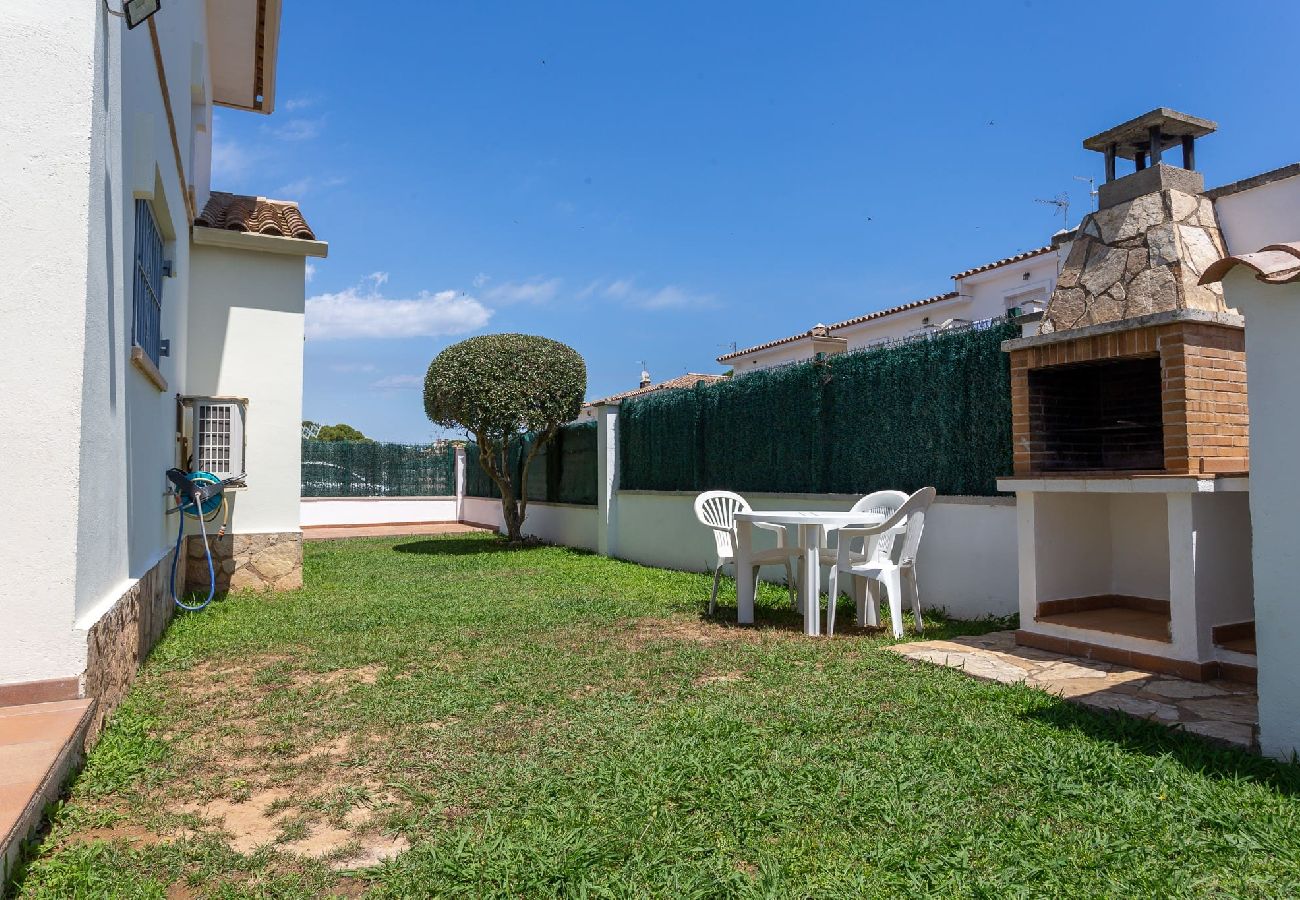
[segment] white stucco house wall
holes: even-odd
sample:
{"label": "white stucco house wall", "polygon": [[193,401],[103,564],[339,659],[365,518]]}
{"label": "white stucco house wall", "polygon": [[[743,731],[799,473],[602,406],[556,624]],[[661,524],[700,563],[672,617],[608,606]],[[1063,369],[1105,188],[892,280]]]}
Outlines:
{"label": "white stucco house wall", "polygon": [[1300,482],[1294,476],[1296,449],[1300,444],[1300,373],[1294,351],[1300,339],[1300,163],[1210,191],[1229,255],[1206,271],[1202,281],[1222,283],[1226,303],[1244,315],[1250,425],[1250,510],[1259,707],[1259,743],[1263,753],[1286,759],[1300,753],[1300,667],[1295,664],[1295,649],[1300,639],[1300,605],[1296,601],[1295,581],[1300,568]]}
{"label": "white stucco house wall", "polygon": [[[122,4],[71,0],[7,3],[0,45],[0,255],[6,275],[0,290],[5,328],[0,330],[0,452],[10,484],[0,495],[0,515],[7,524],[0,558],[0,704],[97,697],[102,717],[121,697],[137,666],[171,616],[168,580],[178,519],[167,513],[165,470],[240,465],[247,471],[247,487],[232,492],[230,533],[215,547],[224,585],[289,587],[301,578],[298,508],[305,260],[326,253],[294,203],[211,191],[212,108],[222,106],[268,115],[274,108],[280,0],[173,0],[132,30],[116,12]],[[221,457],[220,436],[200,440],[194,425],[200,409],[238,416],[245,438]]]}
{"label": "white stucco house wall", "polygon": [[1014,308],[1026,313],[1040,312],[1054,288],[1059,266],[1070,246],[1059,239],[1052,244],[953,274],[953,289],[944,293],[826,325],[818,324],[808,330],[722,355],[717,362],[732,367],[737,375],[810,359],[819,352],[827,354],[854,350],[915,335],[999,317]]}

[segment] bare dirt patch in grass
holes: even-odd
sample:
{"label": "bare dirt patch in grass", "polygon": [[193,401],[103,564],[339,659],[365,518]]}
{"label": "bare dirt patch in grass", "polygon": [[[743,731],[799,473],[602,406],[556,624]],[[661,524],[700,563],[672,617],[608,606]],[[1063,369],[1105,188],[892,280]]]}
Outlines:
{"label": "bare dirt patch in grass", "polygon": [[746,680],[748,677],[745,673],[738,670],[733,670],[725,672],[705,674],[697,677],[692,682],[693,686],[698,687],[706,686],[716,684]]}
{"label": "bare dirt patch in grass", "polygon": [[654,644],[678,642],[699,644],[708,646],[724,643],[758,643],[764,640],[768,633],[754,628],[737,626],[729,623],[692,619],[649,618],[634,620],[618,627],[611,635],[622,648],[635,651]]}
{"label": "bare dirt patch in grass", "polygon": [[123,823],[110,826],[90,828],[73,832],[61,841],[59,845],[84,844],[99,842],[111,843],[123,842],[133,846],[150,846],[165,842],[166,838],[140,825]]}
{"label": "bare dirt patch in grass", "polygon": [[361,684],[372,685],[376,683],[381,674],[385,671],[385,667],[380,665],[369,665],[353,669],[341,669],[325,672],[316,672],[304,671],[295,673],[292,677],[293,684],[300,686]]}

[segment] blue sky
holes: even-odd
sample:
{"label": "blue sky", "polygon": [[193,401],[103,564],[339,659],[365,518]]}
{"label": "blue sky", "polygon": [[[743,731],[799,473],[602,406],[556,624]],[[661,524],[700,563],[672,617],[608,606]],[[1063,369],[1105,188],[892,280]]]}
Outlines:
{"label": "blue sky", "polygon": [[213,187],[295,200],[331,252],[310,273],[304,412],[312,420],[351,423],[379,440],[423,441],[440,433],[424,416],[419,385],[438,350],[473,333],[533,332],[570,343],[587,359],[590,398],[634,387],[643,359],[656,381],[691,371],[716,372],[719,353],[947,290],[950,273],[1046,243],[1061,219],[1034,199],[1070,194],[1072,225],[1092,206],[1080,175],[1101,177],[1102,160],[1079,147],[1082,138],[1161,104],[1219,121],[1221,131],[1198,144],[1198,165],[1212,186],[1300,160],[1300,118],[1288,113],[1299,12],[1292,4],[1173,2],[1134,6],[1027,1],[975,3],[469,2],[350,4],[290,0],[284,6],[275,115],[218,112]]}

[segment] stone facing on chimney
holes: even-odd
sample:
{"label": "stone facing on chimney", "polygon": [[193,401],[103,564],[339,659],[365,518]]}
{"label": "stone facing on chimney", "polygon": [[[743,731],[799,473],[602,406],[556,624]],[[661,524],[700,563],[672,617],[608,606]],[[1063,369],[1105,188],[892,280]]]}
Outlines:
{"label": "stone facing on chimney", "polygon": [[1202,286],[1197,283],[1206,268],[1226,254],[1211,199],[1170,189],[1150,193],[1089,214],[1080,225],[1044,315],[1041,332],[1049,333],[1179,309],[1197,309],[1212,312],[1225,312],[1222,289],[1217,285]]}

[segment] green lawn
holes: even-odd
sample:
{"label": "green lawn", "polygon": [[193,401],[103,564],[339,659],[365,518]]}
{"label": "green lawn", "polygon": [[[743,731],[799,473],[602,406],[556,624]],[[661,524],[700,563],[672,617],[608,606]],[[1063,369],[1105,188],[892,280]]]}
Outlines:
{"label": "green lawn", "polygon": [[[707,578],[641,567],[558,548],[508,550],[494,537],[357,539],[306,545],[306,589],[277,596],[233,595],[204,613],[178,619],[155,652],[15,886],[20,897],[730,897],[938,896],[943,897],[1292,897],[1300,894],[1300,772],[1140,722],[1087,712],[1030,689],[978,682],[953,671],[912,664],[883,650],[887,637],[853,632],[827,642],[795,632],[781,589],[764,589],[758,629],[702,620]],[[397,857],[365,868],[364,855],[407,846]],[[946,622],[929,634],[981,629]]]}

